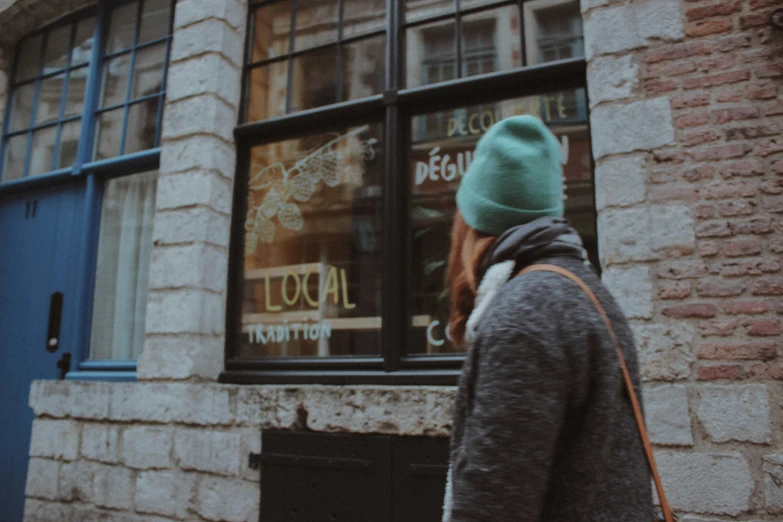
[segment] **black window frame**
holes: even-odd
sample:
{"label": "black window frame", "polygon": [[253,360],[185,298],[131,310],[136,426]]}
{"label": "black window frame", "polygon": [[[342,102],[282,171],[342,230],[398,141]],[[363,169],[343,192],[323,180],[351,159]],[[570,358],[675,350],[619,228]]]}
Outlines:
{"label": "black window frame", "polygon": [[[568,89],[586,88],[586,61],[583,57],[547,63],[523,66],[519,68],[462,78],[460,38],[456,39],[459,77],[450,81],[410,88],[404,87],[404,35],[408,28],[455,18],[457,35],[461,35],[460,26],[462,16],[494,8],[517,5],[520,13],[520,27],[524,27],[524,0],[488,2],[474,8],[459,10],[459,0],[455,0],[455,12],[404,23],[405,0],[386,0],[386,68],[385,89],[382,94],[249,123],[240,122],[234,131],[237,149],[237,158],[230,244],[226,316],[225,369],[218,378],[220,382],[244,384],[385,384],[450,385],[457,383],[464,355],[407,355],[411,337],[410,312],[411,290],[406,279],[411,267],[411,239],[410,206],[412,178],[407,165],[407,155],[412,138],[410,121],[413,116],[440,110],[447,110]],[[233,358],[231,352],[241,334],[241,301],[243,286],[244,229],[250,154],[253,147],[319,132],[327,132],[369,122],[382,122],[384,127],[385,161],[383,205],[383,257],[386,265],[382,271],[381,350],[379,357],[343,357]],[[246,65],[252,37],[254,9],[276,2],[268,0],[249,4],[247,28]],[[243,98],[240,115],[245,115],[248,64],[243,69]],[[520,30],[522,57],[525,61],[525,31]]]}

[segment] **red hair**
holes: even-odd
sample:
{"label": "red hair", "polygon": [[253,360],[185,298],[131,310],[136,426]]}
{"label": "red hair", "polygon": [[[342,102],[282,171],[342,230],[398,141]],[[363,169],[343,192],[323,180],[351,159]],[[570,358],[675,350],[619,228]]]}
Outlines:
{"label": "red hair", "polygon": [[447,275],[451,301],[451,309],[449,323],[449,330],[455,347],[463,346],[466,330],[466,325],[468,318],[473,310],[478,286],[478,269],[484,255],[496,237],[481,233],[470,227],[464,220],[459,212],[456,212],[451,235],[451,247],[449,255]]}

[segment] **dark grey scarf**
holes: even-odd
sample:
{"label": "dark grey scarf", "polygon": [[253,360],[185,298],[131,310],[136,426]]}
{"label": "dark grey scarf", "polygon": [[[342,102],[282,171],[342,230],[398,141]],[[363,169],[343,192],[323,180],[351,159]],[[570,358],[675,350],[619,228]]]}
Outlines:
{"label": "dark grey scarf", "polygon": [[543,217],[529,223],[509,229],[497,239],[485,254],[479,270],[479,275],[481,279],[487,269],[494,264],[509,260],[516,261],[515,272],[546,258],[565,257],[586,260],[586,255],[581,238],[565,218]]}

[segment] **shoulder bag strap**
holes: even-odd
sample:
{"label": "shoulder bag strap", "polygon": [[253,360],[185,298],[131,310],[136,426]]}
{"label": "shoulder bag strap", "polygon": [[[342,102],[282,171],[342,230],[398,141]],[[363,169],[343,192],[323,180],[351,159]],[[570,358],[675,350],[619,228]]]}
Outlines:
{"label": "shoulder bag strap", "polygon": [[655,484],[664,516],[666,522],[671,522],[675,520],[665,495],[661,479],[655,462],[652,448],[645,425],[642,412],[620,344],[609,317],[598,299],[593,292],[582,279],[573,273],[556,265],[541,264],[537,265],[531,265],[519,272],[519,275],[535,271],[547,271],[559,274],[571,280],[579,286],[592,302],[604,321],[616,348],[617,353],[626,387],[630,397],[639,434],[643,444],[647,459]]}

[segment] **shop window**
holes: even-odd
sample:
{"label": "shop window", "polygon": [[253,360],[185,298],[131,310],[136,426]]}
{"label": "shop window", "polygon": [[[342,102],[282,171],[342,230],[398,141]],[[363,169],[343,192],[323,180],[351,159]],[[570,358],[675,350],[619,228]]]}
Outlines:
{"label": "shop window", "polygon": [[[392,2],[393,11],[384,12],[366,0],[346,0],[314,4],[298,0],[252,4],[245,79],[245,122],[237,128],[238,160],[227,317],[227,362],[223,380],[237,382],[402,382],[454,383],[463,357],[451,344],[445,326],[449,308],[445,273],[455,194],[479,138],[494,122],[512,115],[531,114],[541,118],[561,141],[566,187],[566,216],[583,236],[590,257],[597,265],[597,243],[581,26],[577,1],[409,0]],[[346,59],[350,45],[356,45],[359,58]],[[372,40],[377,46],[360,50]]]}
{"label": "shop window", "polygon": [[[70,16],[23,39],[17,46],[3,131],[0,190],[25,190],[35,176],[46,183],[75,183],[84,188],[87,207],[84,222],[92,224],[86,235],[85,277],[83,325],[84,346],[90,349],[76,358],[77,370],[132,370],[143,345],[148,273],[152,243],[151,231],[154,208],[165,83],[173,20],[173,0],[121,0],[102,3]],[[126,361],[122,364],[106,365],[105,361]]]}

